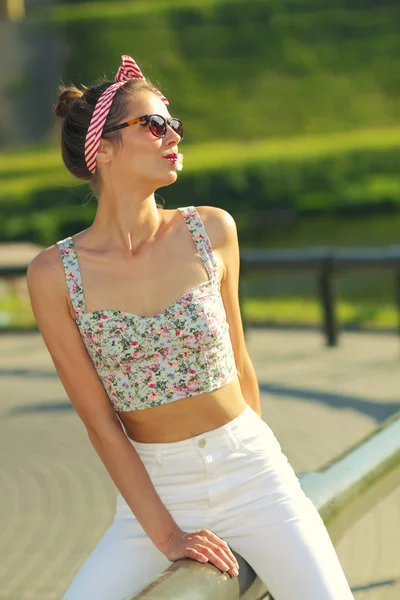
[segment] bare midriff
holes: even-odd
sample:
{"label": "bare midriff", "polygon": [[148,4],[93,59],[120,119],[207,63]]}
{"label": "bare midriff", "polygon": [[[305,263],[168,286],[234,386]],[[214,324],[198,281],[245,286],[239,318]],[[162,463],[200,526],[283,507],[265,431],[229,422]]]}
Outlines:
{"label": "bare midriff", "polygon": [[129,438],[137,442],[146,443],[167,443],[179,441],[213,430],[226,424],[241,414],[245,409],[247,404],[243,396],[238,378],[236,376],[233,381],[214,391],[178,400],[155,407],[133,411],[117,413],[121,420]]}

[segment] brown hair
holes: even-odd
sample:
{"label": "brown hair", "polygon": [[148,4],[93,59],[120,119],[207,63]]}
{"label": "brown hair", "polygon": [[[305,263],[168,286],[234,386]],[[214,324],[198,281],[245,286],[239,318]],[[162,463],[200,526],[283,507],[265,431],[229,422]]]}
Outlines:
{"label": "brown hair", "polygon": [[[86,135],[97,101],[101,95],[113,82],[106,81],[94,85],[89,88],[83,85],[81,91],[73,85],[68,86],[60,85],[58,90],[59,94],[58,102],[54,106],[54,111],[57,116],[64,119],[62,126],[61,141],[62,158],[66,167],[75,177],[89,182],[94,191],[98,191],[100,182],[98,173],[92,174],[86,166],[84,151]],[[105,127],[110,127],[118,124],[127,118],[128,101],[134,97],[142,90],[148,90],[154,92],[155,87],[147,78],[130,80],[118,89],[116,93],[105,123]],[[122,145],[121,131],[107,133],[107,138],[117,145]]]}

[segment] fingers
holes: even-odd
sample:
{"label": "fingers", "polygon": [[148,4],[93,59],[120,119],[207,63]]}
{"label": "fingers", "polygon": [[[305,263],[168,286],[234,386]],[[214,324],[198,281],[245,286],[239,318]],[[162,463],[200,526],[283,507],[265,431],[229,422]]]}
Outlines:
{"label": "fingers", "polygon": [[203,542],[203,547],[199,549],[202,554],[207,557],[209,561],[216,566],[223,572],[228,572],[232,576],[237,576],[239,567],[238,563],[230,548],[226,541],[220,538],[212,532],[208,530],[203,530],[197,533],[206,538]]}
{"label": "fingers", "polygon": [[198,561],[204,563],[210,562],[222,571],[223,573],[228,572],[232,577],[236,577],[238,574],[239,565],[228,544],[211,531],[205,529],[192,532],[177,531],[169,540],[169,546],[166,553],[167,558],[172,561],[187,557]]}
{"label": "fingers", "polygon": [[190,547],[186,548],[186,555],[187,557],[198,561],[203,563],[207,563],[209,561],[206,555],[196,548],[195,548]]}
{"label": "fingers", "polygon": [[227,542],[218,537],[216,534],[210,531],[209,533],[212,542],[214,542],[215,546],[218,550],[218,552],[225,556],[231,568],[239,569],[239,565]]}
{"label": "fingers", "polygon": [[236,561],[232,561],[226,553],[221,550],[218,546],[210,545],[207,546],[199,547],[200,552],[208,559],[208,563],[209,561],[223,572],[227,572],[234,577],[238,575],[238,569],[236,563]]}

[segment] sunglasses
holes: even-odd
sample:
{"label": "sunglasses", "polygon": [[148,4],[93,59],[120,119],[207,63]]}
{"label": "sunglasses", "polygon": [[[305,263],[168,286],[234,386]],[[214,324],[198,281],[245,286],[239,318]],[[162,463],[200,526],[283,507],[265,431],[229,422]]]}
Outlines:
{"label": "sunglasses", "polygon": [[104,134],[124,128],[137,123],[144,122],[144,126],[147,124],[151,132],[155,137],[160,138],[164,137],[167,132],[167,125],[176,133],[181,137],[181,142],[183,139],[183,125],[181,121],[175,118],[166,118],[160,115],[154,114],[146,115],[127,121],[123,123],[103,130],[103,134]]}

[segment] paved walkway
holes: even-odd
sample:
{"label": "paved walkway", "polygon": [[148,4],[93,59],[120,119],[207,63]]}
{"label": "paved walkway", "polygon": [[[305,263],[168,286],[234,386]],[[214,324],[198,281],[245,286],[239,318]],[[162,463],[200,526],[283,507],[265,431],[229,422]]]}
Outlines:
{"label": "paved walkway", "polygon": [[[114,486],[87,438],[84,428],[67,399],[39,334],[0,335],[0,600],[58,600],[82,562],[112,519],[115,494]],[[262,398],[263,418],[271,425],[296,471],[316,469],[371,431],[389,415],[400,409],[400,340],[388,335],[362,334],[344,334],[338,349],[326,349],[318,332],[285,332],[251,329],[246,342],[258,376]],[[400,598],[400,555],[399,551],[400,493],[399,488],[349,531],[336,548],[357,600],[394,600]]]}

